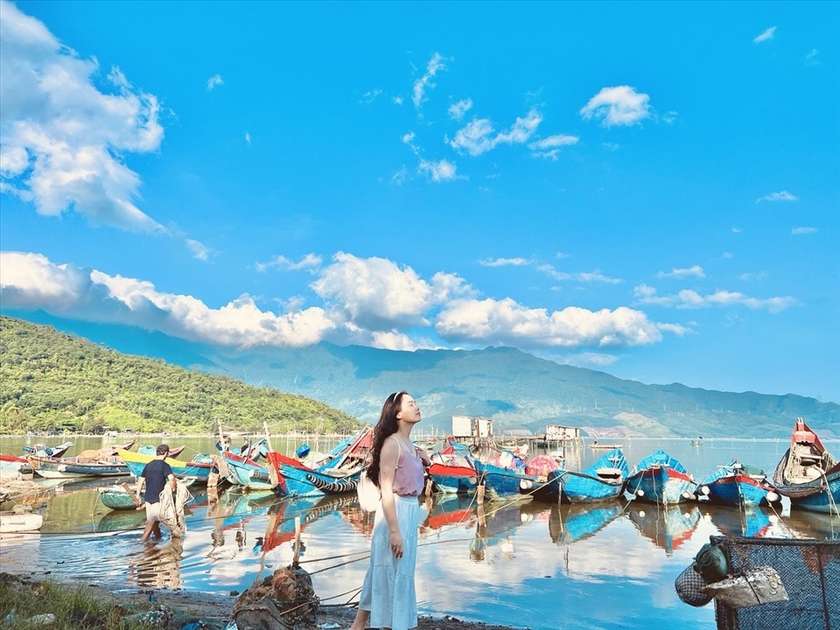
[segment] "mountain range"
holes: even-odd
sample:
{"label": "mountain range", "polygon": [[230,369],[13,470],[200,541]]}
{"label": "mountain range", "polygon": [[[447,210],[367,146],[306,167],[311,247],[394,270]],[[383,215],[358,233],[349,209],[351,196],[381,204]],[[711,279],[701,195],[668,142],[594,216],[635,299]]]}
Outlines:
{"label": "mountain range", "polygon": [[515,349],[491,347],[480,350],[450,350],[392,351],[359,346],[342,347],[326,343],[302,348],[255,348],[243,350],[187,341],[133,327],[109,324],[95,324],[59,318],[40,312],[3,311],[5,315],[47,325],[124,353],[150,357],[184,368],[236,378],[248,384],[272,388],[318,400],[369,423],[376,423],[384,399],[395,390],[408,390],[419,402],[426,427],[449,432],[453,414],[492,418],[495,435],[529,432],[540,436],[549,424],[580,427],[585,434],[597,437],[639,436],[644,437],[733,437],[780,438],[789,436],[796,417],[803,417],[822,438],[840,438],[840,405],[797,395],[770,395],[751,392],[734,393],[693,388],[680,384],[657,385],[616,378],[604,372],[558,364]]}

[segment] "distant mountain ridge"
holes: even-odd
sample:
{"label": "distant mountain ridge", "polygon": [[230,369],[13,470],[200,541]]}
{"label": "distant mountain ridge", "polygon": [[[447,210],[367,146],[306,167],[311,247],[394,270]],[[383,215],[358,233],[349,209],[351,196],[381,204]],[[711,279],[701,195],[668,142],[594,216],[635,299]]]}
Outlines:
{"label": "distant mountain ridge", "polygon": [[49,325],[125,353],[144,355],[191,369],[232,377],[253,385],[270,387],[321,401],[369,423],[376,422],[384,398],[398,388],[410,391],[419,401],[426,425],[449,431],[452,414],[492,417],[496,434],[523,429],[542,435],[546,424],[577,426],[596,436],[694,437],[699,436],[788,437],[796,417],[802,416],[824,438],[840,437],[840,405],[791,394],[782,396],[753,393],[734,393],[690,388],[680,384],[651,385],[620,379],[599,371],[562,365],[510,348],[489,348],[473,351],[446,350],[403,352],[357,346],[341,347],[326,343],[304,348],[262,348],[243,351],[182,340],[132,327],[93,324],[57,318],[41,313],[4,312],[10,316]]}

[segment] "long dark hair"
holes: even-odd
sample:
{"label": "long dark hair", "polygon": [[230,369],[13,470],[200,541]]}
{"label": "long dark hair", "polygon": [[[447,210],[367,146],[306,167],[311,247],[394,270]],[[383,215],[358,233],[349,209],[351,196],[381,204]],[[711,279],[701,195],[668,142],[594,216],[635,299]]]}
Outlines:
{"label": "long dark hair", "polygon": [[381,451],[385,440],[396,432],[398,428],[397,415],[400,409],[401,398],[406,393],[403,391],[399,391],[390,395],[386,400],[383,406],[379,420],[374,429],[371,451],[371,460],[366,468],[366,475],[378,486],[379,484],[380,461]]}

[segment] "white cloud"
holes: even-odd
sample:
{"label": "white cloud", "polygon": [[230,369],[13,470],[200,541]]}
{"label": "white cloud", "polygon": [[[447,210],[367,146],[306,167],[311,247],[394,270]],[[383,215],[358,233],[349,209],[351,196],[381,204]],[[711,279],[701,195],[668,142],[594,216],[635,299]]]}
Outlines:
{"label": "white cloud", "polygon": [[819,230],[814,227],[809,227],[803,226],[801,227],[793,228],[791,233],[794,235],[798,235],[811,234],[815,233]]}
{"label": "white cloud", "polygon": [[247,144],[251,144],[251,137],[249,132],[247,131],[245,131],[244,136],[244,138]]}
{"label": "white cloud", "polygon": [[422,174],[428,174],[434,182],[448,181],[453,180],[458,178],[457,173],[457,168],[455,164],[443,158],[437,162],[433,162],[421,159],[418,168],[418,172]]}
{"label": "white cloud", "polygon": [[342,312],[349,321],[368,330],[389,330],[394,328],[427,324],[426,315],[429,310],[459,295],[470,295],[475,292],[460,277],[450,274],[436,274],[430,283],[424,280],[410,267],[401,268],[392,261],[377,257],[362,259],[346,253],[340,252],[333,256],[333,261],[310,286],[317,295]]}
{"label": "white cloud", "polygon": [[376,89],[368,91],[364,94],[360,102],[364,104],[370,104],[374,102],[382,93],[382,89]]}
{"label": "white cloud", "polygon": [[706,277],[703,269],[698,265],[694,265],[688,268],[675,268],[668,272],[661,271],[656,274],[658,278],[675,278],[679,279],[691,276],[702,278]]}
{"label": "white cloud", "polygon": [[777,26],[773,26],[768,28],[761,33],[752,40],[754,44],[756,44],[772,39],[776,30]]}
{"label": "white cloud", "polygon": [[315,307],[290,314],[278,315],[260,310],[249,295],[244,295],[218,309],[212,309],[195,297],[157,292],[151,282],[107,274],[88,268],[81,268],[68,264],[56,265],[40,254],[5,252],[0,254],[0,297],[6,308],[38,308],[55,315],[100,322],[116,322],[162,332],[168,335],[195,341],[242,347],[269,345],[301,347],[317,343],[341,323],[330,319],[324,309]]}
{"label": "white cloud", "polygon": [[193,257],[199,260],[206,261],[211,253],[210,249],[200,242],[193,239],[185,239],[186,244]]}
{"label": "white cloud", "polygon": [[458,101],[449,106],[448,111],[450,117],[457,120],[461,120],[467,111],[472,108],[473,104],[471,99],[467,98]]}
{"label": "white cloud", "polygon": [[464,127],[456,132],[455,137],[449,144],[458,151],[465,151],[471,155],[476,156],[496,148],[500,144],[523,144],[528,141],[542,121],[542,115],[535,109],[531,109],[525,117],[518,117],[509,130],[497,133],[489,119],[475,119]]}
{"label": "white cloud", "polygon": [[805,57],[805,61],[807,65],[819,65],[820,63],[819,58],[818,60],[819,52],[817,49],[813,49],[807,53]]}
{"label": "white cloud", "polygon": [[445,70],[444,59],[439,53],[435,52],[432,56],[427,65],[426,73],[414,83],[413,90],[413,95],[412,99],[415,107],[419,108],[424,98],[425,93],[428,88],[434,88],[435,85],[432,80],[439,70]]}
{"label": "white cloud", "polygon": [[530,260],[520,257],[514,258],[506,258],[486,259],[478,261],[479,265],[489,267],[514,266],[522,266],[530,264]]}
{"label": "white cloud", "polygon": [[124,156],[133,152],[150,152],[159,149],[164,132],[158,121],[160,106],[156,97],[133,88],[118,68],[113,68],[106,78],[112,89],[105,94],[94,85],[94,79],[100,79],[100,69],[95,59],[83,59],[74,51],[62,45],[40,21],[24,14],[13,4],[3,1],[0,5],[0,101],[3,105],[0,111],[0,179],[2,190],[34,204],[38,214],[58,216],[71,210],[85,216],[91,223],[111,225],[125,230],[166,233],[166,229],[135,206],[141,178],[124,164]]}
{"label": "white cloud", "polygon": [[609,277],[604,275],[597,269],[591,272],[577,272],[571,273],[558,271],[551,265],[548,264],[538,265],[537,270],[558,281],[572,281],[588,283],[591,282],[597,282],[611,284],[618,284],[622,282],[621,279]]}
{"label": "white cloud", "polygon": [[220,86],[224,84],[224,82],[220,74],[216,74],[208,79],[206,85],[208,91],[212,91],[215,87]]}
{"label": "white cloud", "polygon": [[591,98],[587,104],[580,110],[580,114],[583,118],[588,120],[592,118],[601,119],[603,126],[625,125],[633,125],[650,116],[649,95],[637,92],[633,86],[619,86],[602,88],[600,92]]}
{"label": "white cloud", "polygon": [[618,356],[602,353],[582,353],[565,357],[558,362],[573,366],[594,369],[603,368],[613,364],[618,360]]}
{"label": "white cloud", "polygon": [[694,309],[714,307],[743,306],[754,310],[762,309],[775,314],[799,303],[795,298],[788,296],[782,296],[763,299],[750,297],[742,293],[722,290],[718,290],[710,294],[702,295],[693,290],[683,290],[675,294],[664,296],[658,296],[655,289],[646,285],[641,285],[634,288],[634,295],[638,304],[654,304],[662,306],[686,309]]}
{"label": "white cloud", "polygon": [[784,190],[777,192],[773,192],[766,195],[755,200],[757,204],[763,201],[773,202],[790,201],[796,201],[798,198],[794,195],[786,190]]}
{"label": "white cloud", "polygon": [[534,142],[528,145],[533,155],[550,159],[556,160],[560,147],[577,144],[579,141],[579,137],[571,135],[560,134],[556,134]]}
{"label": "white cloud", "polygon": [[264,263],[259,262],[255,263],[255,270],[262,272],[275,267],[283,271],[294,271],[307,270],[313,273],[322,265],[322,258],[314,253],[303,255],[300,260],[295,262],[281,255],[276,256],[268,262]]}
{"label": "white cloud", "polygon": [[620,306],[612,311],[605,309],[595,312],[577,307],[568,307],[560,311],[549,312],[542,308],[527,308],[508,298],[500,300],[486,299],[481,301],[473,299],[456,300],[448,305],[438,316],[435,326],[439,334],[448,341],[532,347],[623,347],[652,344],[662,340],[660,325],[650,321],[643,312]]}

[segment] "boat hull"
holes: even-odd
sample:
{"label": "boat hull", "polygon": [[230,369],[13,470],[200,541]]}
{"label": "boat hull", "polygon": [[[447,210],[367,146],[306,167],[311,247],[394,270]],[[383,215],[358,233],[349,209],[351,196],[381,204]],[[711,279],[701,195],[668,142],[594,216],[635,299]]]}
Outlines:
{"label": "boat hull", "polygon": [[221,454],[229,468],[229,473],[226,477],[233,483],[242,487],[247,491],[266,491],[279,492],[276,483],[272,483],[270,474],[267,468],[243,457],[224,450]]}
{"label": "boat hull", "polygon": [[478,483],[484,483],[487,496],[492,499],[496,499],[516,496],[527,493],[537,481],[536,477],[515,469],[505,468],[491,464],[478,461],[474,461],[475,471],[478,475]]}
{"label": "boat hull", "polygon": [[14,512],[0,512],[0,534],[6,534],[35,532],[40,530],[43,524],[43,516],[39,514],[29,513],[18,514]]}
{"label": "boat hull", "polygon": [[476,491],[478,483],[478,472],[473,468],[463,466],[442,464],[435,462],[430,467],[428,472],[433,481],[435,491],[450,494],[470,494]]}
{"label": "boat hull", "polygon": [[[194,477],[197,484],[207,485],[210,473],[217,470],[215,464],[195,461],[185,462],[166,457],[166,462],[171,466],[174,475],[179,478],[190,477]],[[129,451],[119,450],[118,453],[127,466],[131,475],[137,477],[141,476],[145,465],[154,459],[155,457]]]}
{"label": "boat hull", "polygon": [[699,494],[707,495],[709,502],[716,505],[755,507],[764,507],[779,503],[779,496],[773,487],[766,483],[761,482],[746,475],[735,474],[731,476],[722,477],[711,482],[702,484]]}

